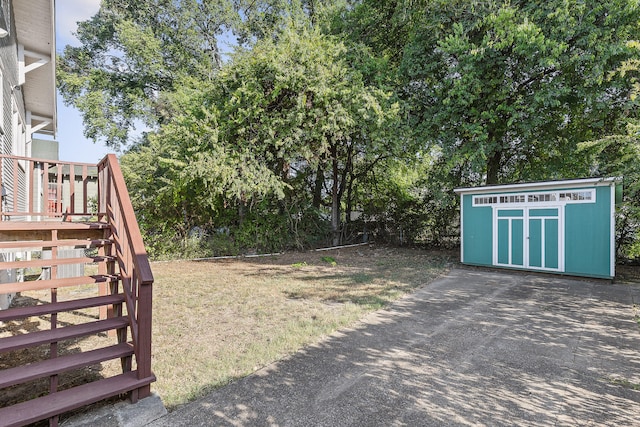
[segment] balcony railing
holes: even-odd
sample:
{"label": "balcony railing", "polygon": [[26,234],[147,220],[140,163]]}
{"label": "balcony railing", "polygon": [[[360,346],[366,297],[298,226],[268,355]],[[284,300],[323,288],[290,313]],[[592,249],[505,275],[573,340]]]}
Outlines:
{"label": "balcony railing", "polygon": [[0,185],[2,193],[2,215],[1,220],[18,220],[34,221],[58,219],[83,218],[89,218],[98,213],[97,198],[99,190],[98,181],[98,166],[85,163],[69,162],[4,155],[0,155]]}

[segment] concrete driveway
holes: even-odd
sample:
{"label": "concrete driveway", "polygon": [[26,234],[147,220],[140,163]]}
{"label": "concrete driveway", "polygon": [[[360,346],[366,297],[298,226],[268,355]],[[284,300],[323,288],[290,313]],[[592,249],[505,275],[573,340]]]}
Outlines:
{"label": "concrete driveway", "polygon": [[640,424],[640,327],[635,320],[634,303],[640,304],[640,287],[522,273],[490,272],[471,269],[455,269],[446,276],[428,285],[384,310],[371,314],[355,327],[330,336],[324,341],[179,409],[154,422],[151,426],[302,426],[559,425],[630,426]]}

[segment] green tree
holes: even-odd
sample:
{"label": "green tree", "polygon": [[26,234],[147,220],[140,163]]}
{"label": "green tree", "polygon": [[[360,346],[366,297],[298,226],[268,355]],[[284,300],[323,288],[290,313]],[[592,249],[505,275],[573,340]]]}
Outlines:
{"label": "green tree", "polygon": [[[628,99],[633,107],[628,109],[627,114],[620,120],[626,124],[625,132],[615,135],[610,135],[596,140],[579,143],[579,153],[588,157],[590,166],[594,173],[603,176],[614,176],[623,178],[623,203],[618,206],[616,225],[617,230],[616,243],[618,259],[635,259],[640,258],[640,118],[638,114],[637,104],[640,87],[638,80],[640,69],[640,55],[622,62],[619,68],[610,74],[609,78],[624,78],[633,86]],[[635,40],[631,40],[626,45],[640,52],[640,44]]]}
{"label": "green tree", "polygon": [[97,14],[90,19],[79,23],[77,34],[81,46],[66,46],[58,61],[58,86],[66,104],[75,106],[82,113],[85,136],[95,141],[100,140],[117,149],[131,143],[131,133],[137,123],[153,130],[167,118],[161,94],[176,90],[176,85],[186,76],[196,76],[202,80],[211,79],[222,64],[219,37],[238,21],[239,17],[229,1],[167,0],[137,0],[133,1],[103,0]]}
{"label": "green tree", "polygon": [[118,0],[104,0],[95,16],[79,24],[77,34],[81,46],[66,46],[58,61],[58,86],[66,104],[75,106],[82,113],[85,137],[95,141],[100,140],[115,148],[126,147],[136,138],[132,135],[136,125],[155,131],[168,116],[161,94],[178,90],[182,80],[188,75],[204,81],[213,79],[223,63],[222,48],[233,49],[237,42],[249,46],[262,38],[276,39],[279,33],[293,21],[298,25],[312,27],[324,19],[342,1],[320,2],[313,0],[135,0],[125,2]]}
{"label": "green tree", "polygon": [[[205,83],[196,79],[184,79],[179,90],[164,100],[172,116],[155,135],[150,135],[147,144],[126,155],[137,160],[122,160],[137,165],[141,158],[154,169],[139,178],[164,175],[162,189],[151,188],[153,194],[173,194],[175,210],[190,212],[187,216],[204,222],[204,217],[194,212],[209,212],[211,218],[219,214],[222,206],[235,207],[241,223],[248,207],[259,205],[267,198],[277,201],[275,210],[281,214],[300,190],[317,196],[318,209],[326,196],[330,206],[333,240],[339,242],[343,198],[355,181],[367,173],[367,164],[377,163],[393,154],[395,137],[391,132],[398,108],[390,100],[390,94],[364,84],[361,73],[351,68],[347,60],[347,48],[333,37],[325,36],[314,30],[299,29],[282,32],[276,43],[270,40],[257,41],[250,49],[239,50],[220,71],[215,80]],[[170,175],[158,170],[165,164],[171,164]],[[186,204],[190,200],[198,200],[192,211]],[[135,181],[134,188],[144,188],[144,182]],[[306,186],[310,181],[313,188],[310,192]]]}
{"label": "green tree", "polygon": [[543,1],[482,2],[463,0],[453,1],[430,1],[405,50],[402,67],[404,86],[412,107],[412,119],[419,136],[442,150],[441,166],[449,170],[462,169],[458,184],[479,183],[495,184],[499,182],[576,176],[589,173],[589,165],[576,154],[577,143],[620,133],[621,119],[629,109],[630,82],[619,78],[607,78],[610,72],[637,53],[625,43],[637,33],[640,9],[635,1]]}
{"label": "green tree", "polygon": [[[618,172],[633,177],[634,130],[628,119],[637,115],[633,89],[639,56],[633,45],[638,38],[638,3],[625,1],[501,1],[489,2],[470,0],[365,0],[355,3],[349,12],[338,15],[332,30],[356,42],[366,44],[387,66],[385,84],[392,84],[405,109],[403,114],[411,131],[406,150],[418,159],[429,157],[430,164],[422,173],[425,179],[412,181],[420,198],[399,198],[398,203],[411,204],[406,210],[424,213],[405,218],[405,229],[424,227],[425,235],[437,240],[451,233],[446,229],[456,224],[457,200],[451,191],[458,186],[578,177]],[[625,194],[633,194],[634,178],[625,179]],[[387,188],[404,188],[401,181],[386,181]]]}

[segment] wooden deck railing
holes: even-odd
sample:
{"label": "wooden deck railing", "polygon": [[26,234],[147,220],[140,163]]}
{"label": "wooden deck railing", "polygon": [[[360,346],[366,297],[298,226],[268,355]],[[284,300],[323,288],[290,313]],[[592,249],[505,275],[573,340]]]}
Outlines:
{"label": "wooden deck railing", "polygon": [[[106,212],[107,221],[111,226],[116,258],[118,262],[121,280],[126,298],[127,313],[129,317],[131,332],[133,340],[139,378],[151,377],[152,293],[153,277],[142,238],[119,164],[115,155],[109,154],[98,165],[100,189],[99,193],[98,208],[99,212]],[[132,396],[132,401],[146,397],[150,394],[150,385],[143,390],[138,390],[139,396]]]}
{"label": "wooden deck railing", "polygon": [[89,217],[96,213],[95,209],[98,181],[98,167],[92,164],[4,155],[0,155],[0,184],[2,195],[2,216],[0,220],[46,220],[71,216],[76,217]]}
{"label": "wooden deck railing", "polygon": [[[96,165],[0,155],[0,188],[2,192],[2,215],[0,219],[0,271],[20,271],[35,267],[43,271],[38,279],[24,282],[13,273],[0,281],[0,294],[50,289],[50,297],[33,305],[8,308],[0,311],[0,326],[9,322],[27,322],[31,319],[48,319],[51,328],[15,335],[0,334],[0,355],[45,345],[50,347],[48,359],[0,370],[0,394],[3,388],[27,383],[35,378],[50,378],[50,389],[47,395],[0,408],[0,427],[23,425],[48,418],[53,426],[57,425],[59,414],[117,395],[128,393],[132,402],[150,395],[150,385],[155,379],[151,370],[151,325],[153,276],[122,173],[115,155],[109,155]],[[122,374],[70,388],[58,388],[58,374],[92,366],[98,362],[120,358]],[[117,344],[80,353],[58,354],[58,343],[104,333],[117,335]],[[84,316],[87,323],[59,324],[57,314],[97,308],[99,315]],[[57,300],[58,289],[72,286],[97,287],[94,294],[80,293],[77,299]],[[89,272],[69,275],[61,271],[70,265],[83,265],[89,263],[95,265]],[[62,252],[79,250],[70,258]],[[15,253],[30,254],[19,257]]]}

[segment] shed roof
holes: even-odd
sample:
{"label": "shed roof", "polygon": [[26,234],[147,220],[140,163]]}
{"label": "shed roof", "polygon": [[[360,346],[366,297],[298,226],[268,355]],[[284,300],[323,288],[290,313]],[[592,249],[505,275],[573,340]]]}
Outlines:
{"label": "shed roof", "polygon": [[458,188],[453,191],[458,194],[477,194],[501,192],[518,191],[553,190],[563,188],[572,188],[591,187],[601,185],[612,185],[621,181],[621,177],[601,177],[597,178],[593,178],[566,180],[549,181],[513,184]]}

